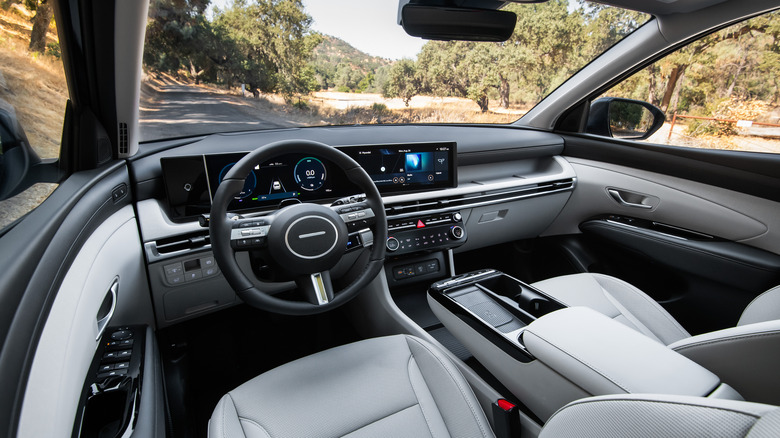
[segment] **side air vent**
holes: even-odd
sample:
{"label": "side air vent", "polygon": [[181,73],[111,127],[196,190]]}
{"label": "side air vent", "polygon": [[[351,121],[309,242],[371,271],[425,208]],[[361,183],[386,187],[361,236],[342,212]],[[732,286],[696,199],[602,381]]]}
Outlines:
{"label": "side air vent", "polygon": [[126,154],[129,152],[128,139],[128,128],[127,123],[121,122],[119,124],[119,154]]}
{"label": "side air vent", "polygon": [[198,251],[210,248],[210,239],[207,230],[204,229],[203,232],[199,232],[167,238],[151,242],[144,244],[148,260],[150,263],[157,260],[185,254],[191,252]]}
{"label": "side air vent", "polygon": [[410,215],[418,214],[422,212],[442,211],[481,206],[517,200],[525,198],[572,190],[574,186],[574,178],[565,179],[498,190],[483,191],[444,198],[409,202],[390,205],[386,206],[387,215],[395,218]]}

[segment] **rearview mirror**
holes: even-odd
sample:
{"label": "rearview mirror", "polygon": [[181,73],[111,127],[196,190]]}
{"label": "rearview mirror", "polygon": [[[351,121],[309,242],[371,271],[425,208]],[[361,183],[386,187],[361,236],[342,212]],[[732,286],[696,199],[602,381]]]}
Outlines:
{"label": "rearview mirror", "polygon": [[648,138],[662,126],[665,120],[665,115],[660,109],[649,103],[636,100],[612,97],[596,99],[590,107],[586,131],[587,133],[623,139],[643,140]]}
{"label": "rearview mirror", "polygon": [[516,22],[516,13],[498,10],[425,5],[408,3],[401,8],[401,24],[408,35],[434,40],[454,40],[504,42],[512,35]]}

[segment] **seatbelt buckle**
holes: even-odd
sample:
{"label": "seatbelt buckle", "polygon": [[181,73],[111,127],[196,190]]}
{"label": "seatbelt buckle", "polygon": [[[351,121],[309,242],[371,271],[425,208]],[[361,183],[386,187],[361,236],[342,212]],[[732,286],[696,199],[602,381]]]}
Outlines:
{"label": "seatbelt buckle", "polygon": [[520,436],[519,408],[514,404],[504,399],[500,399],[492,403],[492,409],[494,424],[494,431],[497,438],[515,438]]}

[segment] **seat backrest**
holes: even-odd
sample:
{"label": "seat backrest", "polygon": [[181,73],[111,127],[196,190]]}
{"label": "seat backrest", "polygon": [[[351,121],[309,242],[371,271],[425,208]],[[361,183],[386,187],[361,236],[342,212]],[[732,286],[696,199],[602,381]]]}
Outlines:
{"label": "seat backrest", "polygon": [[763,293],[754,299],[744,310],[738,322],[737,326],[739,326],[773,320],[780,320],[780,285]]}
{"label": "seat backrest", "polygon": [[780,436],[780,407],[740,401],[696,397],[644,394],[591,397],[573,402],[556,412],[548,421],[538,437],[543,438],[609,438],[616,437],[654,438],[659,437],[700,438],[717,436],[723,438],[764,438]]}

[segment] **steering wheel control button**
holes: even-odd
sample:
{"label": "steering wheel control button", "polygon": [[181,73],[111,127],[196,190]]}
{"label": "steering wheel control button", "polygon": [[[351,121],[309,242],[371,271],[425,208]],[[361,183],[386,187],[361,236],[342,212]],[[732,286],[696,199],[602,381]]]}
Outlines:
{"label": "steering wheel control button", "polygon": [[390,251],[395,251],[399,249],[400,247],[400,242],[394,237],[389,237],[386,242],[386,248]]}

